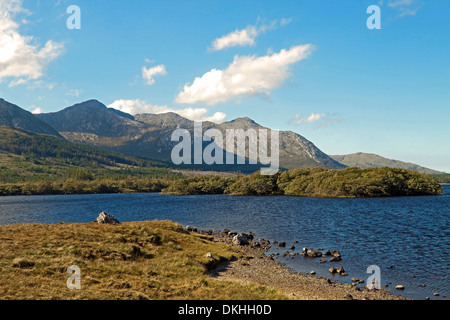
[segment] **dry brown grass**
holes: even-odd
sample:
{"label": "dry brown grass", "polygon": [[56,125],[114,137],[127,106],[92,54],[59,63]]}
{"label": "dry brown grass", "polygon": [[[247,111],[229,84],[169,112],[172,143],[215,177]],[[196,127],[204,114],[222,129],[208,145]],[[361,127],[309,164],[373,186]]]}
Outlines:
{"label": "dry brown grass", "polygon": [[[230,281],[222,281],[214,279],[206,273],[208,266],[218,262],[242,256],[242,252],[237,248],[211,241],[211,237],[186,232],[181,225],[168,221],[128,222],[120,225],[76,224],[40,225],[36,224],[0,226],[0,299],[12,299],[16,300],[31,299],[91,299],[188,299],[287,299],[280,291],[257,285],[245,285]],[[68,290],[66,283],[70,275],[66,271],[70,265],[77,265],[81,270],[81,290]],[[204,257],[207,252],[212,253],[213,258]]]}

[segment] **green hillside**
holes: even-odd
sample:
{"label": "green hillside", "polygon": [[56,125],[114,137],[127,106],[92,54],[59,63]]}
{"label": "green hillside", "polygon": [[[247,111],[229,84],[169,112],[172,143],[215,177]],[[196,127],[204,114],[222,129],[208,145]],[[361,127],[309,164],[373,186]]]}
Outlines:
{"label": "green hillside", "polygon": [[0,129],[0,182],[38,181],[43,180],[59,180],[76,175],[80,168],[84,168],[92,178],[140,176],[156,178],[169,175],[169,171],[166,164],[131,156],[127,156],[114,152],[89,145],[72,143],[67,141],[60,137],[35,133],[3,126]]}

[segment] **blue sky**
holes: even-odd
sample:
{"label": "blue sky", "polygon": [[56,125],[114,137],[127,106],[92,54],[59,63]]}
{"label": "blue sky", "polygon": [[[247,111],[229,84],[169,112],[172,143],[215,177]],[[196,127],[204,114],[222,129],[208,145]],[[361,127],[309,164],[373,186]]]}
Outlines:
{"label": "blue sky", "polygon": [[[344,154],[356,152],[376,153],[389,158],[412,162],[435,169],[450,172],[450,40],[449,0],[404,0],[252,1],[154,1],[0,0],[0,97],[34,112],[54,112],[87,99],[97,99],[105,104],[131,113],[175,111],[191,119],[223,121],[246,116],[267,127],[294,131],[306,137],[328,154]],[[370,15],[365,11],[373,3],[381,8],[381,30],[368,30],[366,23]],[[69,30],[65,24],[70,15],[66,11],[70,5],[77,5],[81,11],[81,30]]]}

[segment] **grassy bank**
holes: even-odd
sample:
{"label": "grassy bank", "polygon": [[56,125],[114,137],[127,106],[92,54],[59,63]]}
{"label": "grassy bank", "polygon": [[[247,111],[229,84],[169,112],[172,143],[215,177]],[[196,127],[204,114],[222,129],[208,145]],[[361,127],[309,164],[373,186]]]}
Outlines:
{"label": "grassy bank", "polygon": [[[238,248],[211,241],[209,236],[186,232],[181,225],[168,221],[141,222],[125,223],[119,225],[100,225],[96,223],[82,224],[28,225],[0,226],[0,299],[141,299],[285,299],[286,297],[277,290],[253,284],[245,285],[230,281],[216,280],[207,274],[207,270],[219,262],[241,257],[243,252]],[[81,290],[69,290],[65,284],[70,275],[65,272],[70,265],[77,265],[81,271]],[[212,258],[204,256],[211,252]]]}

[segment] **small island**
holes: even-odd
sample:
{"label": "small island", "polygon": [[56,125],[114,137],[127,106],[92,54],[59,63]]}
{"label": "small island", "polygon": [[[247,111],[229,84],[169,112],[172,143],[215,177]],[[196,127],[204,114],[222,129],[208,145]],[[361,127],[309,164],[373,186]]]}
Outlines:
{"label": "small island", "polygon": [[440,195],[443,191],[441,185],[434,179],[428,175],[409,170],[389,168],[385,167],[364,169],[355,168],[337,169],[338,170],[320,168],[306,169],[296,169],[284,172],[280,171],[275,175],[265,176],[257,172],[251,175],[232,178],[216,177],[195,177],[176,180],[163,190],[162,193],[176,195],[199,194],[225,194],[237,196],[262,196],[279,195],[309,197],[352,198]]}

